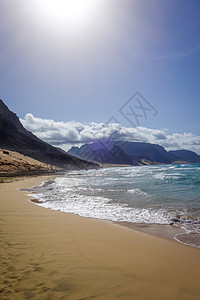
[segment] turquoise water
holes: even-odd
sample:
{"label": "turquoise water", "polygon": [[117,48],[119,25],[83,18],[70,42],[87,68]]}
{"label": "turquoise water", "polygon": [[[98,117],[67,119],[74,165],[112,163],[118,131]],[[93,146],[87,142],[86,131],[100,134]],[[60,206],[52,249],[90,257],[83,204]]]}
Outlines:
{"label": "turquoise water", "polygon": [[103,219],[115,221],[122,221],[136,223],[172,224],[173,223],[184,228],[189,234],[200,233],[200,164],[190,164],[184,165],[181,164],[177,165],[164,165],[133,167],[121,167],[84,171],[74,171],[67,174],[32,190],[32,195],[41,201],[40,205],[52,209],[77,214],[86,217]]}

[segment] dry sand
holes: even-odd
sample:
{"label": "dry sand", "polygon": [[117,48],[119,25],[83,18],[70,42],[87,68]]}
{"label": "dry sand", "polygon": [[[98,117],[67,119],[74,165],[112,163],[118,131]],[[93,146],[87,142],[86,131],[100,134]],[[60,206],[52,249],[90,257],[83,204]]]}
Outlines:
{"label": "dry sand", "polygon": [[91,299],[150,300],[163,299],[177,300],[200,299],[200,250],[171,241],[133,230],[110,222],[88,219],[73,215],[49,210],[38,206],[33,203],[29,202],[22,191],[16,191],[16,188],[24,188],[40,184],[44,177],[28,178],[10,183],[0,183],[0,299],[53,299],[87,300]]}
{"label": "dry sand", "polygon": [[35,174],[59,171],[57,167],[46,164],[27,156],[21,154],[17,152],[3,149],[0,149],[0,176],[11,176],[22,175]]}

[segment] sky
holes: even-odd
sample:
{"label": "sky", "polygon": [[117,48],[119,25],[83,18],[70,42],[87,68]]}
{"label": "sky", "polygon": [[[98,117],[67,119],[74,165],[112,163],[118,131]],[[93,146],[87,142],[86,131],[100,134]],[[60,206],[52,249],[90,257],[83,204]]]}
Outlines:
{"label": "sky", "polygon": [[87,142],[102,136],[113,136],[132,141],[145,141],[160,144],[168,149],[190,149],[200,154],[200,83],[200,0],[0,0],[0,97],[20,118],[25,127],[41,138],[55,145],[68,149],[70,145]]}

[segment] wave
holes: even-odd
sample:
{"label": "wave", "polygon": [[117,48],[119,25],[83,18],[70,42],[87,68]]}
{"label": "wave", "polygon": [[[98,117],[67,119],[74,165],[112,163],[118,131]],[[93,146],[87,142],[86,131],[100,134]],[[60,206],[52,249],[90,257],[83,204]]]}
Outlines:
{"label": "wave", "polygon": [[39,199],[36,204],[50,209],[77,214],[86,217],[110,220],[136,223],[161,224],[174,224],[185,229],[187,233],[191,232],[200,233],[200,170],[199,166],[184,165],[184,167],[167,165],[164,166],[125,167],[85,171],[74,171],[67,174],[52,181],[47,181],[40,186],[29,190],[30,196]]}

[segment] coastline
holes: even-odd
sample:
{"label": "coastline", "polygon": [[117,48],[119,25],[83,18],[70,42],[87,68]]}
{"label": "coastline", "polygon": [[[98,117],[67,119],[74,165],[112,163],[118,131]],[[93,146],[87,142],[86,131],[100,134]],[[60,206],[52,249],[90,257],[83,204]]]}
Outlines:
{"label": "coastline", "polygon": [[29,197],[25,195],[23,191],[15,190],[19,188],[28,188],[38,185],[43,181],[51,179],[49,175],[39,177],[14,179],[14,181],[0,184],[0,205],[1,241],[0,252],[2,259],[0,263],[0,294],[3,299],[93,299],[162,299],[199,299],[200,289],[199,285],[200,271],[200,250],[152,235],[127,228],[111,222],[80,217],[76,215],[55,211],[40,207],[28,201]]}
{"label": "coastline", "polygon": [[121,225],[119,226],[124,226],[133,230],[148,234],[161,238],[168,239],[168,240],[180,243],[180,242],[174,239],[175,235],[180,234],[185,234],[185,230],[175,225],[173,226],[169,225],[153,224],[140,223],[120,222],[116,222],[114,223]]}

